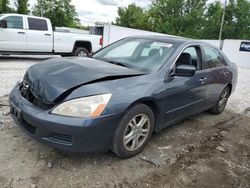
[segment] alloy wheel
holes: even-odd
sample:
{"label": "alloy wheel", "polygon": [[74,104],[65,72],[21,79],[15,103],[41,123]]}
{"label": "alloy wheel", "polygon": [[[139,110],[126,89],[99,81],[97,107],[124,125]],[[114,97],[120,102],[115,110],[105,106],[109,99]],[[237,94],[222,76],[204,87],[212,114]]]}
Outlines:
{"label": "alloy wheel", "polygon": [[134,151],[141,147],[143,145],[147,138],[149,134],[150,130],[150,121],[149,117],[145,114],[140,114],[138,115],[137,115],[130,121],[126,127],[123,138],[123,144],[126,150],[130,151]]}
{"label": "alloy wheel", "polygon": [[222,111],[225,107],[227,103],[229,95],[228,91],[226,90],[224,90],[224,91],[220,97],[218,106],[220,111]]}

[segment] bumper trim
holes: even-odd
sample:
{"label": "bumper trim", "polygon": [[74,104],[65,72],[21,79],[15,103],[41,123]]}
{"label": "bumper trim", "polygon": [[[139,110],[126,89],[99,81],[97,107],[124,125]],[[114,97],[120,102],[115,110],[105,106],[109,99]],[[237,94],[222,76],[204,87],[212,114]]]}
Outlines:
{"label": "bumper trim", "polygon": [[64,117],[51,114],[47,111],[38,108],[22,97],[18,89],[14,88],[9,97],[9,101],[12,111],[12,117],[18,126],[31,137],[37,141],[51,147],[66,151],[83,153],[108,151],[111,148],[113,140],[113,136],[123,114],[124,113],[111,114],[95,118],[78,118]]}

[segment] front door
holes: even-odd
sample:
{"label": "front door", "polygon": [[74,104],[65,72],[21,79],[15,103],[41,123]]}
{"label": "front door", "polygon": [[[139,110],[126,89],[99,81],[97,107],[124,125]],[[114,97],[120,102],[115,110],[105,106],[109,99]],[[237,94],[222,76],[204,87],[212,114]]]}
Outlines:
{"label": "front door", "polygon": [[162,104],[164,104],[165,112],[164,117],[165,115],[165,123],[164,127],[175,122],[192,114],[195,114],[205,109],[207,90],[206,79],[202,70],[202,60],[200,47],[196,46],[192,46],[185,49],[180,56],[173,67],[173,71],[177,65],[192,65],[196,67],[196,72],[194,76],[190,77],[182,77],[176,76],[172,77],[170,76],[167,82],[166,82],[163,95],[165,95],[163,98]]}
{"label": "front door", "polygon": [[7,21],[7,28],[0,28],[0,50],[3,51],[26,51],[27,49],[27,34],[25,29],[24,31],[24,21],[22,16],[7,16],[2,19]]}

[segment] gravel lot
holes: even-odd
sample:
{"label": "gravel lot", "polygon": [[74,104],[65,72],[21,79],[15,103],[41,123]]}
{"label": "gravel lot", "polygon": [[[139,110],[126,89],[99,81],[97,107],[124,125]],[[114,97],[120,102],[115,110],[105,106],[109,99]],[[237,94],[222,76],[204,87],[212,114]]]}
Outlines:
{"label": "gravel lot", "polygon": [[86,187],[200,187],[239,187],[246,188],[250,186],[250,69],[245,69],[239,68],[239,79],[236,91],[231,97],[226,110],[223,114],[216,116],[206,112],[180,123],[165,129],[161,133],[154,135],[145,149],[140,155],[126,160],[122,160],[118,158],[111,153],[99,154],[84,154],[80,155],[70,154],[66,154],[35,142],[31,139],[17,127],[10,117],[8,105],[8,94],[17,81],[21,80],[25,71],[30,65],[40,62],[48,57],[12,57],[0,57],[0,132],[0,187]]}

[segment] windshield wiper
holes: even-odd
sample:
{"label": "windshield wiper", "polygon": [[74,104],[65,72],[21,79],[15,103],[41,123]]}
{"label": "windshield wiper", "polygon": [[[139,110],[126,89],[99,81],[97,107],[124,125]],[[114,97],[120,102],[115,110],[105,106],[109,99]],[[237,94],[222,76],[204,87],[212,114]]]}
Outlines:
{"label": "windshield wiper", "polygon": [[119,66],[128,67],[124,64],[116,61],[111,60],[113,61],[106,61],[109,63],[114,64]]}

